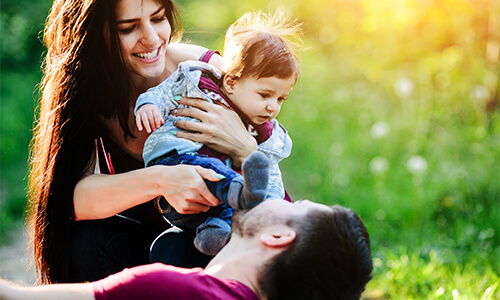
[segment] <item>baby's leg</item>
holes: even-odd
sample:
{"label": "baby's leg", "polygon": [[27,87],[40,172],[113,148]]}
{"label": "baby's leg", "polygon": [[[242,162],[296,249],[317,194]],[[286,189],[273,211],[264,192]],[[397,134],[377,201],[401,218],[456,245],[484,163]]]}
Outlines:
{"label": "baby's leg", "polygon": [[266,196],[269,176],[269,161],[266,155],[259,151],[255,151],[249,155],[247,159],[243,162],[242,169],[242,174],[244,179],[244,183],[239,201],[239,209],[250,209],[264,200]]}
{"label": "baby's leg", "polygon": [[196,232],[196,236],[194,240],[194,244],[197,249],[204,254],[213,256],[217,254],[228,242],[230,238],[231,231],[230,224],[230,219],[233,211],[231,208],[227,208],[216,217],[209,217],[205,222],[198,226]]}
{"label": "baby's leg", "polygon": [[251,208],[264,200],[267,192],[267,188],[269,173],[269,161],[266,155],[258,151],[254,151],[243,163],[242,168],[242,176],[237,173],[233,170],[225,165],[219,160],[215,158],[184,154],[164,157],[155,162],[156,164],[169,165],[184,164],[197,165],[214,170],[219,174],[224,176],[225,178],[219,181],[214,182],[205,180],[208,188],[218,199],[236,209],[247,209]]}
{"label": "baby's leg", "polygon": [[[213,181],[205,180],[206,185],[212,194],[224,203],[228,203],[228,192],[233,181],[237,181],[240,182],[239,189],[234,189],[232,196],[235,199],[231,201],[236,203],[240,193],[243,182],[242,176],[224,164],[223,162],[216,158],[196,155],[188,154],[174,154],[176,155],[164,156],[154,161],[152,164],[167,165],[180,165],[180,164],[201,166],[205,168],[212,169],[224,178],[218,181]],[[171,208],[169,203],[164,200],[162,201],[157,201],[156,206],[158,210],[168,218],[169,216],[165,214],[172,212],[177,213]]]}
{"label": "baby's leg", "polygon": [[230,232],[220,228],[214,227],[208,227],[201,231],[197,234],[194,240],[194,244],[197,249],[204,254],[213,256],[217,254],[228,242],[230,238]]}

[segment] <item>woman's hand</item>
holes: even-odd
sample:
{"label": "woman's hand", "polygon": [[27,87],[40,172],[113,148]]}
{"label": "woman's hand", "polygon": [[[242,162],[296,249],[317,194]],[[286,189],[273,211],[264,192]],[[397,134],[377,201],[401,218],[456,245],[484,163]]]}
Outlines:
{"label": "woman's hand", "polygon": [[100,219],[110,217],[125,210],[151,200],[159,196],[164,196],[173,208],[181,214],[193,214],[206,211],[212,206],[218,205],[219,201],[209,190],[203,179],[211,181],[220,181],[215,171],[197,166],[184,165],[170,166],[157,165],[149,167],[115,175],[95,174],[85,177],[78,182],[74,191],[74,207],[76,220]]}
{"label": "woman's hand", "polygon": [[190,107],[177,110],[175,115],[195,118],[199,120],[199,123],[185,120],[178,120],[175,125],[180,128],[191,132],[177,132],[178,137],[187,139],[204,144],[215,150],[225,154],[232,158],[234,168],[240,168],[242,163],[250,153],[257,150],[257,145],[256,141],[248,132],[236,112],[223,106],[212,104],[204,100],[189,98],[183,98],[179,103]]}
{"label": "woman's hand", "polygon": [[[198,166],[180,165],[175,166],[157,166],[164,170],[160,170],[164,175],[159,178],[157,185],[159,195],[163,195],[169,204],[180,214],[194,214],[208,211],[210,207],[220,204],[220,201],[210,192],[203,179],[211,181],[218,181],[221,179],[216,177],[217,173],[215,171]],[[156,168],[154,166],[149,168]],[[169,174],[165,173],[167,170]]]}

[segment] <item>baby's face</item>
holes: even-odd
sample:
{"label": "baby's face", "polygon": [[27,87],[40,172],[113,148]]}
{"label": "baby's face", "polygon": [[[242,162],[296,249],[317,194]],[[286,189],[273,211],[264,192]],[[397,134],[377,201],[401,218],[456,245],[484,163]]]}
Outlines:
{"label": "baby's face", "polygon": [[248,77],[236,79],[231,87],[228,91],[228,96],[232,103],[255,124],[260,125],[275,118],[280,111],[282,103],[288,96],[295,82],[294,75],[287,78],[271,77]]}

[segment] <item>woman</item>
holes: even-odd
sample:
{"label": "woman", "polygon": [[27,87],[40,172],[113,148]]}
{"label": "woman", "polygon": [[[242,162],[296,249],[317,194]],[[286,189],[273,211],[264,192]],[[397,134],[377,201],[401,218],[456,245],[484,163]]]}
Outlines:
{"label": "woman", "polygon": [[[163,195],[174,209],[182,214],[198,213],[218,204],[218,200],[208,191],[203,179],[217,181],[214,171],[192,166],[156,166],[144,169],[141,156],[143,146],[148,133],[135,131],[132,108],[138,95],[167,78],[177,67],[179,62],[200,57],[206,49],[199,47],[169,43],[180,37],[180,24],[175,4],[170,0],[55,0],[47,22],[44,38],[48,50],[45,61],[39,119],[33,142],[30,181],[31,219],[36,266],[42,283],[71,282],[95,280],[128,267],[148,262],[148,250],[153,239],[167,227],[159,214],[154,212],[150,200]],[[236,114],[224,108],[193,99],[184,99],[180,102],[194,108],[179,110],[178,114],[198,118],[201,122],[177,122],[177,126],[190,131],[178,135],[207,145],[232,157],[235,168],[253,151],[257,150],[256,142],[247,132]],[[181,234],[178,241],[169,246],[178,248],[180,253],[187,253],[193,264],[202,266],[208,260],[187,248],[186,238]],[[209,62],[220,67],[220,56]]]}

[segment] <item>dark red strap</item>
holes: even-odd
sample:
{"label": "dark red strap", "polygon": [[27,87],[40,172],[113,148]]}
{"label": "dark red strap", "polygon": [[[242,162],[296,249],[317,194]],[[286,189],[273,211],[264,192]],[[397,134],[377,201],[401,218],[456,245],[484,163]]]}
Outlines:
{"label": "dark red strap", "polygon": [[[103,141],[102,137],[99,137],[100,143],[103,153],[104,158],[109,172],[109,174],[115,174],[115,171],[112,164],[111,159],[111,154],[108,152],[106,152]],[[99,167],[99,173],[101,173],[99,163],[100,165],[99,158],[98,143],[97,139],[95,139],[96,149],[97,162]]]}
{"label": "dark red strap", "polygon": [[219,55],[221,54],[217,51],[213,50],[207,50],[199,59],[199,61],[207,63],[209,63],[210,60],[214,53]]}

